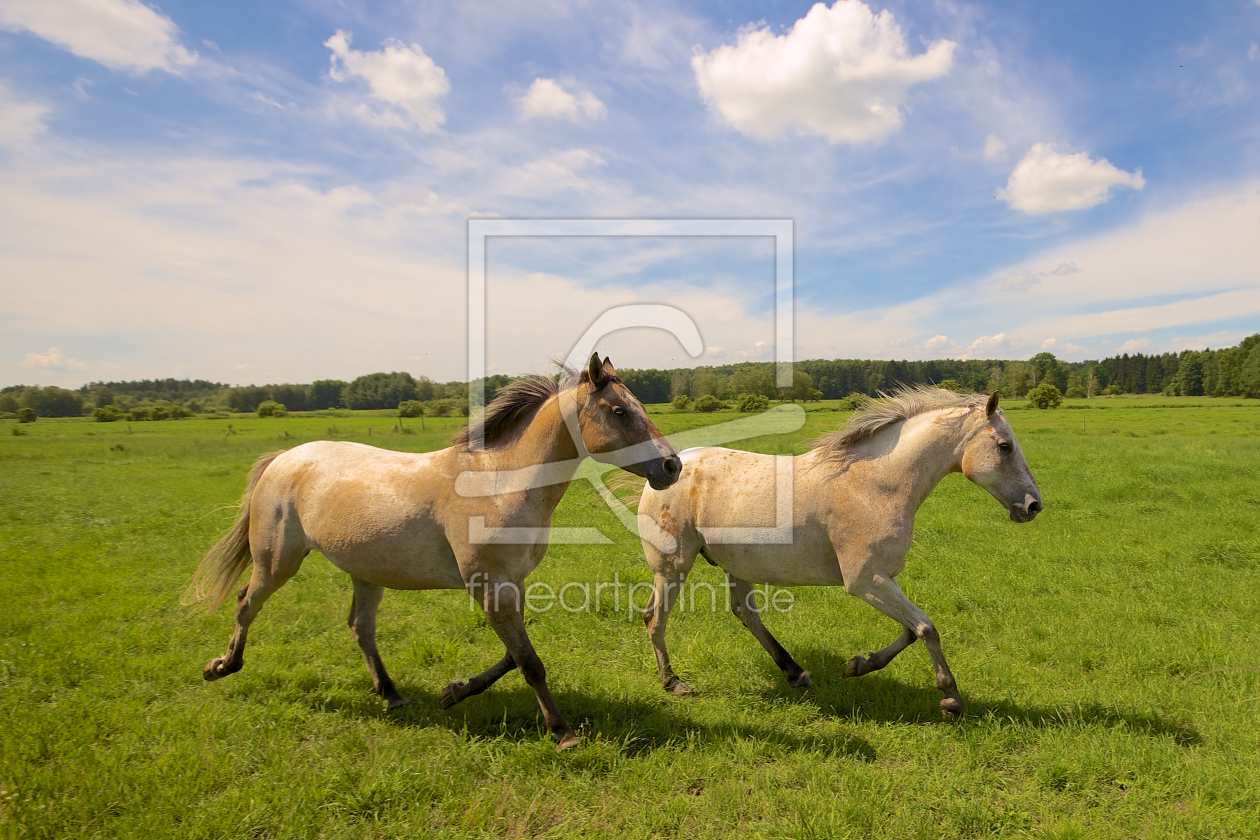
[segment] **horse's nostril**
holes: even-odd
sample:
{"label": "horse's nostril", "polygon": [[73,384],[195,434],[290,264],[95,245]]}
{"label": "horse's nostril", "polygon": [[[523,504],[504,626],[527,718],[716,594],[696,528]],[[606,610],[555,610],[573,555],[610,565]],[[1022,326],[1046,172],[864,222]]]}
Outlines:
{"label": "horse's nostril", "polygon": [[675,476],[679,474],[681,470],[681,464],[680,460],[676,456],[666,459],[664,466],[665,472],[670,476]]}
{"label": "horse's nostril", "polygon": [[1035,514],[1041,512],[1042,508],[1042,504],[1040,500],[1034,498],[1028,505],[1028,512]]}

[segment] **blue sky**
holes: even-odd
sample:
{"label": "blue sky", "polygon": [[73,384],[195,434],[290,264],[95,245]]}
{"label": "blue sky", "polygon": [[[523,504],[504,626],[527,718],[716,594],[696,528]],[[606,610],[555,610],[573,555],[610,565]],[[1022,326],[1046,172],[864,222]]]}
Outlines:
{"label": "blue sky", "polygon": [[[400,368],[446,381],[466,375],[466,227],[468,218],[791,218],[795,223],[796,357],[1019,358],[1047,349],[1068,360],[1231,344],[1260,328],[1260,2],[1176,3],[660,3],[646,2],[284,3],[0,0],[0,382],[75,385],[91,380],[180,376],[239,382],[306,381]],[[635,302],[673,303],[694,317],[708,349],[695,360],[659,330],[625,330],[600,345],[619,365],[660,367],[768,358],[773,341],[773,245],[766,238],[494,240],[488,250],[487,359],[495,372],[545,370],[610,305]]]}

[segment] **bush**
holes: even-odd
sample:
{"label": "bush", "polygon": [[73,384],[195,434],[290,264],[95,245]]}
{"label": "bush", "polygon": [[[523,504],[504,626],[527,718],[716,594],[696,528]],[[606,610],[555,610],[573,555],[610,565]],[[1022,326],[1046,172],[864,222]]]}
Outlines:
{"label": "bush", "polygon": [[412,418],[421,417],[424,413],[424,406],[419,400],[404,400],[398,404],[398,416],[404,418]]}
{"label": "bush", "polygon": [[854,392],[848,396],[839,400],[838,408],[843,411],[855,411],[862,407],[869,400],[866,395]]}
{"label": "bush", "polygon": [[129,421],[149,421],[153,420],[153,409],[150,407],[135,407],[126,414],[125,419]]}
{"label": "bush", "polygon": [[737,401],[738,410],[742,413],[749,413],[753,412],[764,411],[769,408],[769,399],[763,395],[743,393],[738,396]]}
{"label": "bush", "polygon": [[1124,394],[1125,390],[1120,386],[1116,384],[1110,384],[1100,392],[1102,396],[1115,396]]}
{"label": "bush", "polygon": [[124,417],[124,413],[115,405],[110,404],[96,408],[93,412],[93,416],[97,422],[114,422],[120,420]]}
{"label": "bush", "polygon": [[725,404],[715,396],[710,394],[706,394],[698,398],[695,402],[693,407],[695,411],[702,412],[713,412],[727,408]]}
{"label": "bush", "polygon": [[1029,391],[1027,397],[1031,404],[1038,409],[1045,409],[1058,408],[1062,402],[1062,394],[1054,384],[1046,383]]}
{"label": "bush", "polygon": [[21,407],[16,411],[16,416],[19,423],[32,423],[37,421],[37,413],[34,408],[26,407]]}
{"label": "bush", "polygon": [[690,397],[685,394],[680,394],[671,401],[671,405],[675,411],[687,411],[690,401]]}
{"label": "bush", "polygon": [[970,390],[956,379],[946,379],[937,384],[936,388],[952,391],[958,393],[966,393]]}
{"label": "bush", "polygon": [[257,412],[259,417],[283,417],[287,415],[287,410],[283,404],[270,400],[265,400],[258,405]]}

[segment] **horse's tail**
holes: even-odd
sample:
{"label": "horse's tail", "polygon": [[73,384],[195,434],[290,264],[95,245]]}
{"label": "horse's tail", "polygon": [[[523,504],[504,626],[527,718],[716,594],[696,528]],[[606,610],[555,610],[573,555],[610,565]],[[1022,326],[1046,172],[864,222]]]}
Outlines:
{"label": "horse's tail", "polygon": [[280,450],[260,456],[249,473],[247,487],[240,502],[240,511],[235,525],[207,552],[180,602],[185,605],[210,599],[210,612],[218,608],[232,590],[241,574],[251,561],[252,557],[249,541],[251,499],[256,485],[265,470],[285,450]]}

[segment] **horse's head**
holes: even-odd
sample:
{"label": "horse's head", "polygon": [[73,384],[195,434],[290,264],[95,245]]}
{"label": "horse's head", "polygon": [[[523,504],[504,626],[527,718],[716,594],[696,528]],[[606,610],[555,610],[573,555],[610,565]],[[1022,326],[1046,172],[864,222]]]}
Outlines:
{"label": "horse's head", "polygon": [[1042,508],[1041,495],[1037,484],[1030,471],[1019,444],[1002,412],[998,410],[998,392],[993,392],[985,407],[985,416],[976,421],[977,425],[969,434],[961,460],[961,470],[967,478],[985,489],[1008,509],[1011,521],[1030,522]]}
{"label": "horse's head", "polygon": [[649,419],[643,406],[620,380],[609,359],[601,360],[596,352],[591,358],[587,369],[581,373],[578,386],[579,424],[585,449],[598,461],[617,465],[636,475],[646,478],[654,489],[662,490],[675,483],[681,473],[681,461],[672,446]]}

